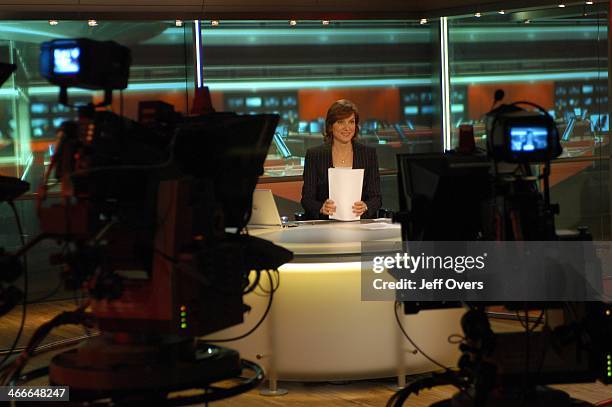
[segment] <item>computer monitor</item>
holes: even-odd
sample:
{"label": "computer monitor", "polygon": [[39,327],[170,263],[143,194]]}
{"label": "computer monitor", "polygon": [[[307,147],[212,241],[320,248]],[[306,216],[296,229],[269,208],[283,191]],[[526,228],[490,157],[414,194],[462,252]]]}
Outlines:
{"label": "computer monitor", "polygon": [[309,125],[309,127],[310,133],[315,133],[313,134],[320,133],[321,133],[322,130],[321,123],[317,121],[311,121]]}
{"label": "computer monitor", "polygon": [[251,216],[249,221],[249,225],[278,226],[283,225],[271,190],[267,189],[255,189],[253,192],[253,200]]}
{"label": "computer monitor", "polygon": [[260,97],[247,97],[246,100],[246,106],[249,107],[253,108],[254,107],[261,107],[262,105],[262,98]]}
{"label": "computer monitor", "polygon": [[234,227],[241,229],[247,224],[252,202],[252,192],[255,188],[259,176],[263,174],[263,165],[279,119],[278,115],[269,114],[247,115],[238,115],[231,113],[217,113],[212,115],[189,118],[180,127],[176,138],[174,152],[175,159],[183,172],[202,180],[212,180],[216,201],[220,203],[222,208],[226,227]]}
{"label": "computer monitor", "polygon": [[403,240],[452,241],[474,241],[483,228],[481,207],[491,194],[490,163],[486,157],[464,156],[457,154],[429,153],[425,154],[397,154],[400,211],[410,213],[410,222],[402,225]]}
{"label": "computer monitor", "polygon": [[591,114],[590,117],[591,126],[591,130],[594,132],[598,131],[601,132],[605,132],[609,131],[608,114]]}

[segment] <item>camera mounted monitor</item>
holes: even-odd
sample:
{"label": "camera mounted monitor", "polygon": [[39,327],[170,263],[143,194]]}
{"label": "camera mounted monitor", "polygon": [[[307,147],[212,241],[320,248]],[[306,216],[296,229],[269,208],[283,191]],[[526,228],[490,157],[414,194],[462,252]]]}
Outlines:
{"label": "camera mounted monitor", "polygon": [[79,39],[62,39],[46,42],[41,45],[40,64],[40,74],[52,84],[60,86],[60,102],[67,104],[66,88],[75,87],[94,90],[102,90],[106,92],[104,104],[110,103],[109,99],[113,90],[125,89],[128,84],[129,72],[131,61],[131,53],[129,49],[113,41],[96,41],[83,38]]}
{"label": "camera mounted monitor", "polygon": [[496,161],[503,161],[513,163],[535,163],[549,161],[559,156],[562,151],[559,139],[559,134],[553,118],[546,112],[527,111],[517,107],[516,103],[511,105],[504,105],[488,113],[487,132],[488,137],[487,142],[489,155]]}

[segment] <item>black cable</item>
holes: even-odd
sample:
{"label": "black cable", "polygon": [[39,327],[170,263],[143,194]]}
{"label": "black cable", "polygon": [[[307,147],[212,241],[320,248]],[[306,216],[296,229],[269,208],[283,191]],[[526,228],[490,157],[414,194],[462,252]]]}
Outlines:
{"label": "black cable", "polygon": [[[251,329],[245,333],[239,336],[231,338],[221,339],[207,339],[203,342],[209,343],[207,342],[227,342],[239,340],[244,338],[252,334],[263,322],[266,318],[270,310],[273,301],[274,291],[270,291],[269,300],[265,311],[263,315],[256,325]],[[273,280],[271,274],[269,270],[265,270],[266,273],[270,282],[270,285],[273,286]]]}
{"label": "black cable", "polygon": [[528,319],[529,317],[529,311],[527,303],[525,303],[525,358],[525,369],[523,377],[523,388],[522,401],[521,405],[523,406],[527,403],[527,398],[526,396],[529,390],[530,381],[529,373],[530,351],[530,332]]}
{"label": "black cable", "polygon": [[[10,351],[6,353],[0,362],[0,369],[3,366],[14,352],[22,335],[26,320],[28,287],[28,280],[29,280],[27,268],[27,257],[24,253],[23,259],[24,271],[24,286],[22,308],[22,313],[19,330],[10,348]],[[25,240],[21,223],[16,207],[13,201],[7,201],[12,210],[15,218],[22,245],[25,246]]]}
{"label": "black cable", "polygon": [[539,316],[538,317],[534,324],[530,329],[530,332],[534,332],[534,331],[542,322],[543,318],[545,314],[545,310],[543,309],[542,309]]}
{"label": "black cable", "polygon": [[[245,295],[255,290],[256,288],[259,284],[261,274],[258,270],[254,270],[256,274],[255,279],[252,284],[248,284],[245,288],[243,292]],[[246,277],[248,283],[248,281],[249,273]]]}
{"label": "black cable", "polygon": [[430,376],[418,380],[410,384],[406,387],[396,392],[388,401],[386,405],[388,407],[401,407],[411,394],[416,394],[423,389],[427,389],[442,385],[453,385],[462,392],[466,394],[464,386],[460,381],[455,372],[449,370],[442,373],[434,373]]}
{"label": "black cable", "polygon": [[[273,274],[277,277],[276,281],[271,282],[271,289],[270,291],[266,289],[262,286],[259,287],[264,294],[268,295],[272,292],[273,292],[277,291],[280,285],[280,278],[278,270],[272,270]],[[264,271],[269,272],[269,269]]]}
{"label": "black cable", "polygon": [[[56,294],[58,293],[62,286],[63,282],[61,278],[60,278],[57,285],[53,290],[41,297],[31,300],[27,301],[27,305],[49,302],[48,300]],[[62,255],[64,255],[67,247],[67,243],[65,243],[62,249]],[[64,299],[54,299],[56,300],[51,300],[54,301],[61,301]]]}
{"label": "black cable", "polygon": [[407,333],[401,323],[398,312],[398,305],[402,304],[399,302],[394,302],[394,311],[396,320],[399,327],[402,332],[407,339],[416,350],[427,359],[431,362],[445,370],[451,370],[447,367],[438,362],[425,353],[412,339]]}
{"label": "black cable", "polygon": [[541,310],[540,314],[534,323],[534,325],[530,327],[529,324],[529,316],[527,312],[526,312],[524,320],[521,316],[518,311],[514,311],[517,319],[521,325],[521,327],[530,332],[534,332],[537,327],[541,324],[544,318],[545,310]]}
{"label": "black cable", "polygon": [[[547,353],[552,341],[551,340],[549,335],[547,331],[547,333],[545,337],[547,339],[546,344],[544,347],[541,358],[536,371],[535,373],[535,377],[539,377],[542,369],[544,365]],[[544,328],[548,327],[548,316],[547,314],[546,320],[546,324]]]}
{"label": "black cable", "polygon": [[[83,311],[87,308],[88,304],[87,302],[74,311],[65,311],[59,314],[52,319],[44,323],[37,328],[31,337],[25,349],[20,355],[12,364],[6,367],[14,369],[3,374],[1,381],[2,385],[6,385],[6,383],[14,383],[20,376],[22,370],[27,363],[29,358],[33,356],[35,350],[48,334],[56,327],[68,324],[86,324],[90,322],[87,319],[88,315]],[[8,378],[8,382],[3,381]]]}
{"label": "black cable", "polygon": [[[159,406],[185,406],[212,402],[245,393],[258,387],[263,381],[265,377],[263,369],[258,364],[242,359],[240,361],[242,370],[247,369],[253,372],[253,376],[230,388],[222,388],[208,385],[201,388],[205,391],[205,395],[181,396],[159,401]],[[26,372],[20,375],[20,383],[24,385],[36,379],[39,379],[49,374],[49,367],[44,367]],[[81,404],[86,403],[92,406],[107,406],[111,405],[113,400],[104,399],[97,403],[100,397],[96,397],[96,400],[83,400]]]}
{"label": "black cable", "polygon": [[154,247],[153,248],[153,252],[159,255],[165,260],[169,262],[173,265],[177,265],[179,262],[179,260],[166,254],[158,249]]}
{"label": "black cable", "polygon": [[207,386],[205,395],[187,396],[168,399],[165,404],[167,406],[185,406],[221,400],[244,393],[257,387],[263,382],[265,376],[262,368],[258,365],[252,362],[242,359],[241,361],[242,369],[247,369],[253,372],[254,376],[231,388],[222,388],[214,386]]}
{"label": "black cable", "polygon": [[[35,348],[34,352],[36,353],[50,348],[49,350],[58,347],[70,346],[84,340],[94,337],[100,336],[102,334],[99,332],[94,332],[89,335],[83,335],[75,337],[63,339],[41,345]],[[20,352],[26,349],[25,345],[24,347],[19,347],[14,350],[14,352]],[[10,349],[3,349],[5,350],[0,350],[0,354],[10,353]]]}
{"label": "black cable", "polygon": [[516,317],[520,324],[523,329],[527,329],[527,325],[528,323],[527,321],[523,321],[523,319],[520,314],[518,310],[515,312]]}

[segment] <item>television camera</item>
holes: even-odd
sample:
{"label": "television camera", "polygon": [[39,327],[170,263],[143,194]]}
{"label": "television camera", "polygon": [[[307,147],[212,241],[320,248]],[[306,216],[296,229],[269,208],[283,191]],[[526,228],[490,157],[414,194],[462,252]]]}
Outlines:
{"label": "television camera", "polygon": [[[486,115],[486,151],[475,148],[474,140],[461,140],[460,145],[472,147],[471,151],[450,151],[438,154],[398,154],[398,178],[401,211],[394,218],[402,224],[402,241],[532,241],[593,240],[585,228],[575,233],[557,233],[553,216],[559,213],[559,206],[551,204],[549,189],[550,161],[561,154],[562,149],[554,119],[541,107],[529,102],[518,102],[498,106]],[[457,370],[449,369],[413,383],[395,394],[387,405],[401,406],[411,393],[439,385],[453,385],[461,390],[452,399],[433,404],[437,406],[570,406],[572,401],[566,393],[540,386],[547,384],[599,381],[608,384],[612,382],[612,305],[601,302],[465,302],[468,310],[461,320],[464,335],[460,345],[462,353]],[[502,305],[515,312],[525,311],[524,322],[525,332],[493,333],[485,307],[490,305]],[[463,301],[433,301],[403,302],[404,313],[411,314],[423,310],[462,307]],[[562,322],[555,326],[547,320],[541,331],[536,331],[549,309],[562,314]],[[529,310],[541,310],[535,322],[529,325]],[[496,102],[503,98],[503,92],[497,91]],[[526,110],[521,106],[532,106],[537,110]]]}
{"label": "television camera", "polygon": [[[173,404],[208,401],[236,394],[256,386],[264,377],[259,366],[240,359],[238,352],[204,343],[196,338],[242,323],[248,308],[241,297],[256,288],[264,274],[272,281],[271,272],[292,259],[292,253],[269,242],[243,233],[250,216],[252,195],[278,120],[278,115],[239,116],[233,113],[216,113],[193,117],[182,117],[164,103],[143,103],[141,124],[97,107],[111,103],[113,90],[127,88],[131,51],[116,43],[77,39],[51,41],[41,45],[40,73],[60,89],[60,102],[68,104],[68,86],[104,90],[106,99],[99,105],[79,106],[79,120],[62,123],[57,135],[57,146],[40,188],[37,209],[42,233],[9,258],[16,259],[42,239],[51,238],[64,242],[64,249],[51,262],[64,265],[63,279],[67,287],[84,290],[90,300],[76,311],[59,315],[37,332],[23,354],[6,374],[14,380],[32,377],[21,376],[24,361],[51,328],[67,322],[99,327],[102,333],[79,348],[54,356],[48,371],[51,384],[70,386],[71,400],[158,401]],[[209,383],[241,375],[243,368],[254,371],[253,378],[232,388],[211,390]],[[208,388],[204,395],[164,400],[169,392],[191,388]],[[60,183],[59,202],[52,202],[47,185],[52,176]]]}

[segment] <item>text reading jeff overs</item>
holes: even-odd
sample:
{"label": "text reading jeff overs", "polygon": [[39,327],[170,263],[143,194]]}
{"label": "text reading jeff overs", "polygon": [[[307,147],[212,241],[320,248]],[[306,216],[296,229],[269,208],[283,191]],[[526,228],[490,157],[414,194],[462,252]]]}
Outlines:
{"label": "text reading jeff overs", "polygon": [[480,280],[471,273],[469,281],[458,276],[465,277],[464,272],[482,272],[486,266],[487,252],[477,256],[446,256],[426,255],[422,253],[418,255],[411,255],[407,253],[397,253],[390,256],[377,256],[372,259],[372,273],[381,274],[386,271],[395,277],[392,282],[384,278],[373,278],[371,287],[377,290],[412,290],[425,291],[448,290],[484,290],[485,282]]}

